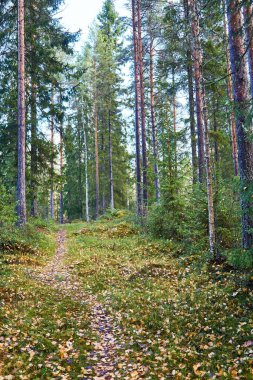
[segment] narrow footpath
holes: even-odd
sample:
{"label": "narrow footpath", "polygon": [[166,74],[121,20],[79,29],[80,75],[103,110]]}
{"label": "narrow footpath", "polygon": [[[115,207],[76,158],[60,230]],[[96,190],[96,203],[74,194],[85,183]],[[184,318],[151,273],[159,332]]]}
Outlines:
{"label": "narrow footpath", "polygon": [[64,259],[66,252],[66,231],[60,230],[57,236],[57,249],[54,257],[43,270],[35,275],[37,279],[58,291],[62,294],[71,297],[73,301],[84,303],[90,308],[90,314],[91,328],[93,335],[97,337],[92,350],[89,355],[88,360],[91,364],[86,370],[86,380],[91,380],[102,379],[106,380],[122,378],[122,374],[118,369],[118,362],[120,357],[118,354],[119,349],[122,349],[123,343],[118,341],[118,333],[116,338],[114,334],[115,329],[119,331],[118,327],[112,319],[106,312],[103,306],[97,301],[95,296],[90,295],[83,291],[82,287],[78,280],[71,274],[68,266],[64,263]]}

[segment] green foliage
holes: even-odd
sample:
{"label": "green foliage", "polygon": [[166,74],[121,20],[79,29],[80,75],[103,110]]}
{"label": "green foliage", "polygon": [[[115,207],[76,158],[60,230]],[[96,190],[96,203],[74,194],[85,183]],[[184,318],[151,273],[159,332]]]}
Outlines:
{"label": "green foliage", "polygon": [[[219,281],[214,281],[204,267],[196,265],[196,257],[183,258],[175,257],[172,243],[159,240],[155,242],[136,235],[111,239],[105,235],[101,235],[100,228],[108,229],[111,222],[95,222],[96,230],[93,235],[71,235],[67,260],[71,266],[76,259],[73,270],[88,291],[95,294],[120,326],[117,330],[117,337],[123,333],[124,349],[119,354],[123,367],[135,367],[136,378],[143,377],[137,372],[141,368],[146,370],[145,375],[155,379],[161,375],[165,377],[169,374],[180,379],[194,379],[216,377],[223,380],[240,378],[251,379],[251,368],[248,358],[252,343],[252,292],[236,286],[230,271],[218,269]],[[125,347],[130,348],[126,355]]]}
{"label": "green foliage", "polygon": [[230,264],[233,268],[241,270],[248,270],[253,269],[253,254],[252,250],[249,251],[240,248],[236,249],[225,250],[224,254],[227,259],[228,264]]}
{"label": "green foliage", "polygon": [[12,225],[8,225],[4,227],[0,228],[0,252],[3,254],[17,254],[21,253],[26,254],[30,254],[43,257],[45,253],[52,252],[54,245],[54,241],[52,244],[51,231],[51,227],[46,223],[41,223],[38,221],[32,221],[32,223],[28,223],[24,228],[18,228]]}
{"label": "green foliage", "polygon": [[164,189],[164,197],[162,200],[161,204],[152,206],[149,212],[147,224],[147,229],[153,237],[158,238],[173,239],[176,241],[180,241],[184,239],[184,230],[186,211],[186,205],[183,198],[182,194],[177,191],[175,186],[169,186],[169,188]]}
{"label": "green foliage", "polygon": [[0,182],[0,227],[5,225],[8,224],[13,224],[16,220],[15,207],[15,203],[11,194],[7,193],[6,189]]}

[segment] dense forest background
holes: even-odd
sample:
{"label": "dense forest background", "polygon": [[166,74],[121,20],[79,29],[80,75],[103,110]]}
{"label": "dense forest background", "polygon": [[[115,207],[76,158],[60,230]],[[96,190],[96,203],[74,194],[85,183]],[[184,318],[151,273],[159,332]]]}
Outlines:
{"label": "dense forest background", "polygon": [[112,215],[123,209],[135,215],[135,221],[156,238],[165,238],[190,250],[210,251],[209,258],[216,261],[227,258],[232,266],[252,267],[253,223],[252,203],[253,155],[252,126],[253,67],[253,6],[250,0],[205,1],[199,0],[167,1],[163,0],[133,0],[127,4],[132,15],[131,19],[118,17],[113,0],[105,0],[101,11],[91,29],[89,39],[79,54],[74,53],[73,48],[80,35],[63,29],[58,13],[63,1],[47,0],[16,1],[1,0],[0,7],[0,222],[2,227],[16,223],[22,227],[29,218],[51,219],[62,223],[78,219],[87,221]]}

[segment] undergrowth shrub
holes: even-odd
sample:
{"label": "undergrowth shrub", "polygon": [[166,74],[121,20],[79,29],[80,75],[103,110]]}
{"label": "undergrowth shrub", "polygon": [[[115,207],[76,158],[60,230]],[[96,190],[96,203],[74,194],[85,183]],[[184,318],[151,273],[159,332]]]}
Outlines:
{"label": "undergrowth shrub", "polygon": [[174,189],[169,188],[164,192],[165,196],[161,201],[161,204],[157,205],[153,205],[150,210],[147,222],[147,229],[148,233],[150,233],[152,237],[157,238],[173,239],[177,241],[182,241],[184,238],[184,230],[186,218],[186,211],[184,199],[181,194],[177,193],[178,192]]}
{"label": "undergrowth shrub", "polygon": [[11,253],[15,254],[23,253],[35,255],[41,255],[45,253],[53,251],[54,247],[54,240],[48,235],[39,230],[33,224],[29,223],[27,225],[21,228],[18,228],[13,225],[7,225],[0,228],[0,255],[6,253]]}
{"label": "undergrowth shrub", "polygon": [[[153,238],[170,239],[181,244],[184,248],[182,251],[187,254],[202,253],[208,252],[209,248],[209,242],[208,231],[209,233],[207,194],[205,186],[197,185],[193,187],[189,186],[189,192],[179,189],[168,191],[167,197],[163,198],[160,205],[153,205],[150,210],[147,223],[147,231]],[[238,191],[236,183],[224,181],[220,180],[214,187],[214,197],[215,219],[218,249],[222,255],[224,250],[236,248],[240,247],[241,240],[240,205]]]}
{"label": "undergrowth shrub", "polygon": [[237,248],[239,249],[231,249],[224,252],[224,254],[227,260],[228,264],[229,264],[235,269],[244,270],[248,270],[253,268],[253,250],[249,250],[249,251],[243,249]]}
{"label": "undergrowth shrub", "polygon": [[3,225],[11,224],[15,223],[17,219],[15,211],[15,203],[12,195],[8,193],[7,192],[5,188],[1,183],[0,185],[0,227],[5,226]]}

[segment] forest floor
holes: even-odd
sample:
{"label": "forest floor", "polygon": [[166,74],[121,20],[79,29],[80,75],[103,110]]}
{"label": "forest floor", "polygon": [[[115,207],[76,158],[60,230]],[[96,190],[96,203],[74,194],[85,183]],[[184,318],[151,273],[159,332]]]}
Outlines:
{"label": "forest floor", "polygon": [[175,252],[169,242],[154,241],[144,236],[130,224],[118,219],[87,224],[81,223],[57,227],[58,231],[40,228],[39,233],[45,238],[43,254],[31,252],[6,252],[0,255],[0,380],[29,379],[95,379],[136,379],[253,379],[253,289],[246,288],[238,275],[225,266],[207,267],[198,255],[189,256]]}

